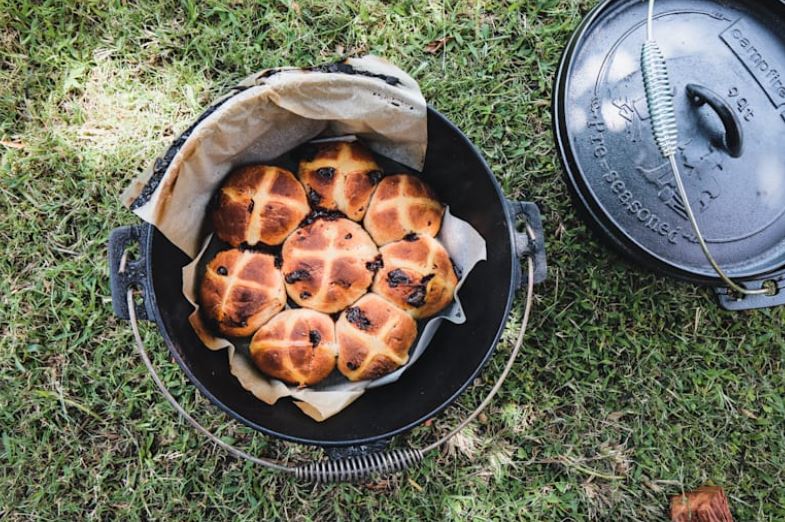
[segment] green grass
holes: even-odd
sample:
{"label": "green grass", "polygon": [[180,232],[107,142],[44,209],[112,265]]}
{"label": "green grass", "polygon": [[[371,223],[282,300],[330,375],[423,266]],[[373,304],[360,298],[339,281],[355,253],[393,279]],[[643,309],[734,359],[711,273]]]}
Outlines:
{"label": "green grass", "polygon": [[[137,2],[0,0],[0,225],[0,520],[156,519],[435,520],[664,520],[670,495],[708,483],[725,486],[737,521],[785,519],[785,446],[784,309],[732,314],[719,311],[708,291],[636,271],[599,245],[571,208],[550,132],[551,81],[562,49],[575,26],[593,3],[566,0],[445,2],[412,0],[340,2]],[[363,53],[381,54],[417,78],[428,101],[457,123],[482,150],[509,196],[539,202],[546,220],[551,270],[549,283],[539,287],[531,332],[512,376],[486,414],[445,453],[429,455],[424,464],[407,475],[360,486],[305,487],[226,456],[184,425],[156,391],[132,349],[130,327],[112,316],[106,265],[106,241],[111,228],[138,220],[117,201],[120,190],[218,95],[251,72],[273,66],[314,64]],[[291,459],[319,456],[318,451],[272,441],[232,422],[201,398],[169,359],[154,326],[142,332],[173,392],[211,428],[256,454]],[[496,358],[454,408],[396,442],[417,447],[447,430],[482,397],[501,368],[522,313],[519,301]],[[423,52],[429,41],[450,35],[446,48],[434,56]]]}

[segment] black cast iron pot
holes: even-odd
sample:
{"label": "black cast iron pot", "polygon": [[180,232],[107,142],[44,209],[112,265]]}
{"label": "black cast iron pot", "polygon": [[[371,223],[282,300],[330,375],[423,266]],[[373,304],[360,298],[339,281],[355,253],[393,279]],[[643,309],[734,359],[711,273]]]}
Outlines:
{"label": "black cast iron pot", "polygon": [[[470,222],[487,241],[488,259],[475,267],[459,293],[468,320],[460,326],[444,321],[426,352],[397,382],[368,391],[342,412],[320,423],[308,418],[288,399],[279,400],[274,406],[268,406],[243,389],[230,373],[225,351],[214,352],[203,346],[187,320],[192,308],[181,292],[183,266],[192,261],[150,224],[118,228],[112,232],[109,244],[111,285],[115,312],[120,318],[128,319],[126,295],[130,286],[142,290],[143,302],[135,308],[137,317],[156,322],[172,355],[188,377],[210,401],[239,421],[268,435],[299,443],[332,447],[368,445],[404,432],[433,417],[453,402],[478,374],[492,354],[501,334],[522,279],[519,256],[530,255],[536,259],[535,283],[545,278],[545,261],[541,225],[537,207],[533,204],[507,201],[488,166],[470,141],[444,116],[428,108],[428,147],[423,176],[457,216]],[[126,263],[121,274],[119,267],[123,252],[135,241],[139,244],[139,259]],[[162,172],[185,140],[181,137],[155,167]],[[516,219],[525,220],[534,230],[537,238],[534,242],[515,229]]]}
{"label": "black cast iron pot", "polygon": [[698,245],[672,175],[655,143],[640,65],[641,46],[646,37],[647,2],[636,0],[602,0],[586,15],[566,46],[554,81],[553,112],[555,141],[575,207],[590,228],[631,263],[680,280],[714,287],[721,306],[731,311],[785,305],[785,190],[781,189],[784,177],[785,99],[785,0],[657,0],[654,11],[655,35],[663,49],[673,94],[678,132],[677,162],[703,234],[714,256],[725,271],[749,289],[773,288],[769,293],[741,298],[729,291]]}

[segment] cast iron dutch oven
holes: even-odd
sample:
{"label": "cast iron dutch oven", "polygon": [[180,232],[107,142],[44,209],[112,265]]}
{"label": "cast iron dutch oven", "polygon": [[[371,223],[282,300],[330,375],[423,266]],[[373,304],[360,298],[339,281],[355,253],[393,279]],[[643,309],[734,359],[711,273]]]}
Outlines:
{"label": "cast iron dutch oven", "polygon": [[698,245],[670,168],[656,146],[641,71],[641,47],[646,38],[647,1],[637,0],[604,0],[592,10],[575,31],[563,55],[555,80],[553,105],[555,138],[569,189],[588,226],[632,263],[672,277],[715,287],[721,306],[734,310],[785,305],[785,81],[785,3],[781,0],[657,0],[653,13],[655,36],[667,62],[678,127],[677,161],[689,199],[708,247],[724,271],[750,289],[772,288],[770,293],[740,299],[730,293]]}
{"label": "cast iron dutch oven", "polygon": [[[515,296],[523,278],[520,257],[529,255],[534,261],[534,283],[545,278],[545,263],[543,237],[538,209],[534,204],[507,201],[490,169],[478,151],[460,130],[437,111],[428,108],[428,145],[423,177],[455,214],[471,223],[487,241],[488,259],[475,267],[459,293],[468,320],[460,326],[444,321],[426,352],[397,382],[370,390],[339,414],[319,423],[307,417],[288,399],[282,399],[273,406],[268,406],[243,389],[229,371],[225,351],[212,351],[203,346],[187,320],[192,308],[181,292],[183,266],[191,260],[151,225],[143,224],[115,229],[109,240],[111,286],[115,313],[122,319],[130,319],[126,296],[130,287],[140,289],[144,300],[135,307],[136,317],[155,322],[173,357],[194,385],[214,404],[239,421],[265,434],[297,443],[330,447],[374,447],[432,418],[457,399],[478,374],[493,352],[503,330]],[[147,195],[198,122],[175,141],[163,158],[157,160]],[[134,242],[138,243],[138,258],[119,267],[123,254]],[[530,234],[521,233],[515,228],[518,221],[527,222]]]}

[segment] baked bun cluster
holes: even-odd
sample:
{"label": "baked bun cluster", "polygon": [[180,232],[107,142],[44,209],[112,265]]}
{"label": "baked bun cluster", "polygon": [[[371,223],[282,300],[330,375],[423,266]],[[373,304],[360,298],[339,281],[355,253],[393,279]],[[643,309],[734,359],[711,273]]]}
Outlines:
{"label": "baked bun cluster", "polygon": [[314,144],[301,160],[297,177],[281,167],[262,165],[245,166],[232,172],[218,191],[210,219],[216,236],[232,248],[220,252],[207,264],[199,289],[201,315],[222,335],[233,337],[252,337],[249,355],[263,373],[295,386],[312,386],[322,381],[336,369],[351,381],[380,378],[405,364],[418,333],[417,320],[431,317],[451,303],[458,279],[447,251],[435,237],[441,228],[444,208],[430,188],[416,175],[398,174],[385,177],[371,153],[357,141]]}
{"label": "baked bun cluster", "polygon": [[279,245],[290,235],[310,211],[304,189],[291,172],[280,167],[253,165],[240,168],[231,173],[219,191],[212,215],[213,225],[216,234],[220,239],[234,247],[244,244],[252,246],[262,243],[266,245]]}
{"label": "baked bun cluster", "polygon": [[331,142],[310,146],[314,148],[300,161],[298,177],[305,187],[310,203],[315,207],[331,210],[338,210],[352,220],[361,221],[367,210],[371,196],[383,174],[370,152],[358,142]]}

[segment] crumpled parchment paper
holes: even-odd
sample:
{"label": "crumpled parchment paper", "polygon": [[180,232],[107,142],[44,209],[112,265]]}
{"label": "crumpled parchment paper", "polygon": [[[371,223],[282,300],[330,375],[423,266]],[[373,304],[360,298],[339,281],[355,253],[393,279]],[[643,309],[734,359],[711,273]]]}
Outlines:
{"label": "crumpled parchment paper", "polygon": [[[298,389],[266,376],[257,370],[248,356],[248,340],[228,340],[214,336],[201,322],[196,298],[202,258],[210,259],[220,245],[210,237],[205,238],[203,225],[210,200],[225,176],[234,167],[250,163],[268,162],[317,137],[356,135],[376,153],[418,171],[422,170],[427,144],[427,107],[416,82],[400,69],[377,57],[368,56],[358,59],[348,59],[339,66],[313,69],[288,69],[262,72],[246,79],[237,88],[240,92],[215,104],[212,111],[194,127],[165,170],[150,169],[132,182],[123,195],[123,200],[140,218],[155,225],[160,232],[195,261],[183,268],[183,293],[196,309],[188,319],[204,343],[211,350],[226,349],[231,372],[246,390],[270,405],[282,397],[291,396],[299,408],[316,421],[321,421],[341,411],[368,389],[393,382],[420,357],[443,320],[461,324],[465,319],[457,294],[454,302],[437,316],[418,324],[419,334],[407,365],[380,379],[351,383],[336,372],[316,387]],[[458,289],[476,263],[487,258],[485,241],[470,224],[451,215],[448,208],[439,237],[453,259],[463,272]]]}

